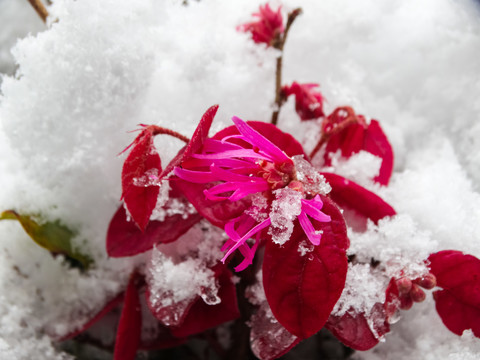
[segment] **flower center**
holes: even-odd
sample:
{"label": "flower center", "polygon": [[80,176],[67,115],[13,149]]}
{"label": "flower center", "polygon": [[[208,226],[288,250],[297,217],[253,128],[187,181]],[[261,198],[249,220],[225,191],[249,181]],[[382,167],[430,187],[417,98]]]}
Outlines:
{"label": "flower center", "polygon": [[288,186],[291,182],[296,180],[296,171],[294,165],[290,163],[286,163],[276,164],[265,160],[261,160],[256,163],[260,166],[260,170],[257,172],[257,176],[261,177],[266,180],[269,185],[271,190],[276,190]]}

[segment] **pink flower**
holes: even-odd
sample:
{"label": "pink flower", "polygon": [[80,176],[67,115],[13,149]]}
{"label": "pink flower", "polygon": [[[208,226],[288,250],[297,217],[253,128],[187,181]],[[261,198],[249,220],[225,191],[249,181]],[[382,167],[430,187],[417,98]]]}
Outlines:
{"label": "pink flower", "polygon": [[[236,271],[244,270],[251,263],[262,236],[262,230],[267,229],[273,241],[281,245],[288,240],[295,226],[300,225],[310,242],[315,245],[320,245],[321,233],[315,230],[310,218],[320,222],[330,222],[330,217],[321,211],[323,204],[318,193],[325,189],[324,193],[329,192],[329,186],[302,156],[295,156],[291,158],[277,146],[242,120],[234,116],[233,121],[237,131],[220,139],[210,138],[205,140],[201,152],[193,155],[174,170],[175,175],[184,180],[193,183],[218,183],[203,191],[207,199],[221,201],[237,201],[247,198],[251,201],[251,207],[240,216],[232,219],[226,223],[224,228],[229,238],[221,250],[226,251],[223,261],[237,249],[245,256],[243,262],[236,267]],[[314,171],[316,184],[312,184],[312,178],[297,170],[298,166]],[[251,238],[255,239],[251,248],[246,241]]]}
{"label": "pink flower", "polygon": [[251,15],[258,17],[258,21],[254,21],[245,24],[238,27],[238,30],[251,33],[253,41],[256,43],[264,43],[268,46],[272,46],[277,36],[284,32],[283,20],[280,7],[276,12],[271,9],[268,3],[263,6],[260,6],[258,13],[254,13]]}
{"label": "pink flower", "polygon": [[293,82],[291,86],[284,86],[282,90],[285,96],[295,95],[296,104],[295,105],[296,111],[302,120],[310,120],[322,117],[324,116],[323,107],[324,98],[322,94],[314,89],[320,85],[311,83],[303,84],[298,84],[297,82]]}

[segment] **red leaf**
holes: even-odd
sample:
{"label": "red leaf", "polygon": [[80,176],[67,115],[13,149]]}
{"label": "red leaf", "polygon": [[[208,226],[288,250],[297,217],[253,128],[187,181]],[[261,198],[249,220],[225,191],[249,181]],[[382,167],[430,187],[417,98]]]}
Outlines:
{"label": "red leaf", "polygon": [[447,250],[431,254],[429,258],[431,273],[437,278],[437,286],[444,288],[433,293],[436,304],[436,308],[443,322],[448,329],[458,335],[462,334],[464,330],[471,329],[476,337],[480,337],[480,260],[473,256],[465,254],[459,251]]}
{"label": "red leaf", "polygon": [[183,148],[179,152],[174,158],[167,166],[162,173],[161,179],[162,178],[169,174],[173,170],[175,166],[179,166],[182,162],[193,154],[197,152],[203,145],[204,141],[208,136],[209,130],[213,121],[219,106],[218,105],[214,105],[207,110],[202,117],[188,144]]}
{"label": "red leaf", "polygon": [[174,241],[186,232],[203,217],[198,213],[188,214],[186,218],[181,214],[166,216],[163,221],[150,221],[143,232],[131,221],[127,221],[126,213],[124,207],[120,206],[110,222],[107,233],[106,242],[107,254],[112,257],[121,257],[132,256],[152,249],[155,244],[162,243],[166,243]]}
{"label": "red leaf", "polygon": [[381,337],[390,331],[389,321],[393,315],[397,310],[398,291],[394,294],[396,290],[396,284],[394,279],[392,278],[386,291],[386,299],[384,304],[380,303],[375,304],[368,315],[363,312],[358,313],[351,309],[342,316],[337,316],[331,315],[328,320],[325,326],[328,330],[332,332],[334,336],[347,346],[356,350],[365,351],[370,349],[377,345]]}
{"label": "red leaf", "polygon": [[357,350],[364,351],[372,348],[378,344],[379,340],[373,333],[369,325],[364,313],[354,314],[347,312],[342,317],[334,316],[330,316],[325,326],[334,336],[347,346]]}
{"label": "red leaf", "polygon": [[185,337],[202,332],[210,328],[212,328],[229,321],[237,319],[240,315],[237,303],[236,289],[231,279],[232,275],[226,266],[220,265],[214,269],[219,286],[218,295],[222,301],[216,305],[208,305],[199,297],[188,312],[181,325],[176,328],[171,328],[172,334],[177,337]]}
{"label": "red leaf", "polygon": [[192,204],[198,212],[202,216],[214,225],[223,228],[227,222],[233,218],[240,216],[250,206],[250,202],[247,199],[233,202],[229,200],[217,201],[210,200],[206,198],[203,192],[205,190],[213,184],[197,184],[188,182],[181,179],[176,179],[171,181],[172,186],[174,184]]}
{"label": "red leaf", "polygon": [[249,324],[251,328],[250,337],[250,342],[252,351],[259,359],[266,360],[275,359],[285,354],[300,342],[300,339],[288,332],[279,322],[272,318],[268,303],[265,300],[260,306],[256,313],[252,315]]}
{"label": "red leaf", "polygon": [[315,229],[323,231],[321,243],[303,257],[298,250],[301,241],[309,241],[297,222],[290,240],[281,247],[270,241],[266,244],[263,266],[263,281],[267,300],[275,317],[289,332],[301,338],[306,338],[318,332],[326,322],[345,285],[347,266],[346,250],[349,244],[346,232],[346,226],[340,211],[330,199],[321,196],[323,203],[322,212],[331,216],[331,222],[321,223],[314,221]]}
{"label": "red leaf", "polygon": [[360,214],[376,223],[381,219],[388,216],[394,216],[396,213],[392,207],[378,196],[352,181],[332,173],[322,173],[322,174],[333,189],[329,195],[341,208],[353,209]]}
{"label": "red leaf", "polygon": [[153,134],[150,128],[147,127],[138,135],[128,156],[125,161],[122,171],[122,197],[133,219],[140,229],[143,231],[149,221],[150,216],[155,206],[159,192],[159,186],[149,186],[142,184],[136,184],[136,182],[147,184],[150,176],[159,176],[161,171],[161,163],[160,158],[153,144]]}
{"label": "red leaf", "polygon": [[363,149],[378,157],[382,158],[382,162],[378,176],[373,180],[383,185],[388,185],[393,170],[394,156],[392,146],[380,126],[378,121],[372,119],[365,133]]}
{"label": "red leaf", "polygon": [[61,342],[75,337],[88,329],[99,321],[117,306],[120,304],[124,297],[123,291],[114,298],[105,304],[105,306],[89,320],[81,327],[78,329],[61,337],[61,338],[54,340]]}
{"label": "red leaf", "polygon": [[348,158],[354,154],[362,150],[366,151],[382,159],[379,175],[374,178],[375,181],[383,185],[387,185],[391,176],[393,169],[393,150],[386,136],[380,126],[377,120],[372,119],[368,127],[363,120],[363,117],[359,116],[360,120],[358,123],[354,123],[346,127],[342,130],[333,134],[327,142],[326,149],[324,156],[325,165],[329,166],[331,162],[330,154],[334,153],[340,150],[343,157]]}
{"label": "red leaf", "polygon": [[116,337],[113,360],[134,360],[138,348],[140,343],[141,329],[142,324],[141,317],[141,306],[138,291],[136,285],[139,275],[135,273],[131,275],[125,294],[125,299],[123,309],[120,318]]}
{"label": "red leaf", "polygon": [[190,308],[194,305],[198,298],[196,297],[191,298],[178,302],[174,302],[169,305],[165,306],[155,303],[155,299],[152,295],[147,282],[147,287],[145,293],[148,307],[153,315],[155,317],[164,325],[169,327],[174,326],[179,326],[182,324],[186,317]]}

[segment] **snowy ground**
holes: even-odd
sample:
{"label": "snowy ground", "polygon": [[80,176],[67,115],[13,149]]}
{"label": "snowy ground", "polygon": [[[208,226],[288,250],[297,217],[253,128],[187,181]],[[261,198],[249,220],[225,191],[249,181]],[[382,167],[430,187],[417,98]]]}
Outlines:
{"label": "snowy ground", "polygon": [[[130,269],[142,256],[124,260],[108,259],[104,249],[105,235],[109,220],[119,204],[122,157],[116,156],[133,138],[128,132],[141,123],[163,125],[190,136],[202,113],[213,104],[221,105],[212,131],[222,128],[234,114],[245,119],[269,120],[274,93],[274,52],[255,45],[246,34],[237,32],[234,27],[247,21],[262,2],[255,0],[204,0],[181,7],[182,1],[126,0],[56,0],[49,10],[57,22],[44,27],[25,0],[0,0],[0,73],[9,74],[0,80],[0,210],[10,209],[42,215],[46,219],[58,219],[78,231],[77,244],[94,256],[97,267],[86,275],[70,269],[34,244],[15,222],[0,221],[0,359],[63,359],[68,357],[55,351],[45,333],[66,333],[124,285]],[[390,186],[384,189],[365,183],[394,206],[404,222],[385,230],[403,255],[454,248],[480,257],[480,61],[480,3],[472,0],[368,0],[360,1],[338,0],[281,1],[286,11],[301,5],[304,11],[293,26],[284,52],[284,81],[320,82],[328,113],[339,105],[352,105],[357,112],[379,120],[393,145],[396,163]],[[441,323],[430,300],[405,313],[384,342],[371,351],[354,355],[359,359],[476,359],[480,350],[480,341],[465,333],[461,338],[449,332]],[[278,126],[295,134],[308,147],[314,144],[308,124],[299,126],[291,102],[282,109]],[[164,157],[173,156],[181,144],[163,137],[156,142]],[[41,31],[18,42],[11,58],[8,52],[17,37]]]}

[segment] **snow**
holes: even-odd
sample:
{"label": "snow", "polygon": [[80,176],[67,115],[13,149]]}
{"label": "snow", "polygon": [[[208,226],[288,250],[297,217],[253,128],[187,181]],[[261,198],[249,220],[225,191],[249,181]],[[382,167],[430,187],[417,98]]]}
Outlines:
{"label": "snow", "polygon": [[[182,1],[56,0],[49,9],[53,16],[45,28],[25,2],[14,0],[0,0],[0,73],[9,74],[0,81],[0,210],[11,209],[61,221],[78,232],[77,244],[94,257],[96,268],[85,273],[74,270],[35,245],[15,222],[0,221],[0,357],[8,359],[68,359],[42,334],[47,331],[56,335],[72,331],[125,285],[131,269],[146,262],[148,254],[126,259],[109,259],[105,252],[105,234],[111,216],[119,205],[121,165],[126,155],[116,155],[132,141],[138,124],[157,124],[190,136],[204,111],[213,104],[221,105],[211,133],[229,125],[233,115],[246,119],[269,120],[273,104],[275,51],[254,44],[246,34],[237,32],[234,27],[247,21],[262,2],[257,0],[204,0],[181,6]],[[414,274],[422,272],[422,260],[433,250],[458,249],[479,257],[480,173],[480,61],[480,4],[473,0],[411,0],[399,1],[305,0],[300,3],[304,11],[291,28],[285,50],[283,83],[294,81],[320,83],[327,113],[341,105],[352,105],[356,112],[379,120],[395,150],[395,170],[388,188],[369,184],[376,162],[363,154],[337,166],[389,202],[400,215],[368,227],[366,234],[350,232],[353,253],[366,262],[371,257],[389,264],[389,276],[406,266]],[[476,359],[480,341],[466,334],[459,338],[443,327],[429,295],[426,302],[405,313],[382,344],[372,351],[356,354],[356,359]],[[315,122],[298,122],[292,98],[282,107],[278,125],[304,143],[307,152],[316,144]],[[165,165],[176,153],[183,143],[163,135],[154,140]],[[175,264],[165,248],[157,269]],[[299,1],[282,0],[285,12],[299,6]],[[41,31],[18,42],[10,56],[10,48],[17,37]],[[212,242],[202,250],[212,259],[222,255],[212,253]],[[358,307],[368,307],[368,296]],[[187,259],[185,272],[192,264]],[[369,270],[365,265],[357,273]]]}
{"label": "snow", "polygon": [[295,190],[288,188],[284,188],[273,191],[275,198],[272,202],[271,209],[269,216],[271,223],[268,232],[272,236],[272,240],[278,245],[282,245],[289,240],[294,228],[294,221],[301,212],[302,204],[301,205],[302,194]]}

